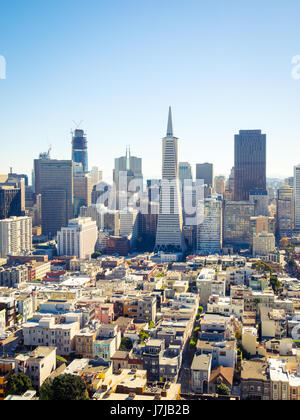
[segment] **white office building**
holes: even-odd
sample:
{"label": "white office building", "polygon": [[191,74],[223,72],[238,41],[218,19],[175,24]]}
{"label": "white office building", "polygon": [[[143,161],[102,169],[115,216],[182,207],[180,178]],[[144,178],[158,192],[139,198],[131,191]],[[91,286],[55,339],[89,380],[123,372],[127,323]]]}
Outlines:
{"label": "white office building", "polygon": [[275,251],[276,247],[274,234],[265,232],[263,232],[258,234],[254,234],[253,239],[253,255],[256,256],[266,256],[270,253]]}
{"label": "white office building", "polygon": [[9,254],[18,254],[21,252],[29,252],[32,248],[32,219],[29,217],[12,217],[8,219],[0,220],[0,258],[5,258]]}
{"label": "white office building", "polygon": [[212,197],[205,200],[204,205],[204,216],[203,221],[197,228],[197,252],[204,255],[215,254],[220,254],[222,247],[222,202],[216,198]]}
{"label": "white office building", "polygon": [[74,256],[80,259],[88,259],[94,252],[98,237],[98,231],[96,222],[90,218],[86,217],[81,217],[77,219],[70,220],[68,226],[61,229],[61,230],[57,235],[58,247],[58,251],[59,255]]}

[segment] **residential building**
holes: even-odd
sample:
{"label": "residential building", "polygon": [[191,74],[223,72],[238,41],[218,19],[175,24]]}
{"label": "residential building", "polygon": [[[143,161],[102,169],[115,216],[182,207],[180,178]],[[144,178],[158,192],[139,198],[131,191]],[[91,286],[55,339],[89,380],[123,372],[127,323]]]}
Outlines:
{"label": "residential building", "polygon": [[191,367],[191,388],[193,393],[198,394],[208,394],[209,390],[209,383],[211,372],[211,367],[212,359],[211,355],[203,354],[199,355],[195,354]]}
{"label": "residential building", "polygon": [[23,252],[29,252],[32,248],[32,218],[23,216],[25,217],[12,217],[8,219],[0,220],[0,257],[4,258],[8,256],[8,254],[17,254]]}
{"label": "residential building", "polygon": [[207,255],[212,254],[221,254],[223,242],[222,215],[222,202],[215,197],[213,198],[209,198],[204,201],[204,216],[203,221],[197,228],[197,251],[201,254]]}
{"label": "residential building", "polygon": [[24,341],[24,345],[29,347],[36,346],[55,346],[57,349],[57,354],[69,356],[70,354],[75,352],[75,338],[80,329],[80,325],[79,322],[74,320],[74,317],[70,317],[70,321],[67,315],[65,316],[66,322],[59,324],[55,324],[55,318],[47,316],[41,318],[39,322],[29,322],[23,325]]}

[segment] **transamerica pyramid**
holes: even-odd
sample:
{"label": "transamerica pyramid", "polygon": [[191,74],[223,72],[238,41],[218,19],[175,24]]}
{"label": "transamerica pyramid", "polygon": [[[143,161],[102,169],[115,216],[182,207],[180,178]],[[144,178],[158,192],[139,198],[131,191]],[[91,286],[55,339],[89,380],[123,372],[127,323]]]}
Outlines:
{"label": "transamerica pyramid", "polygon": [[183,226],[182,205],[179,181],[178,172],[178,138],[174,137],[173,132],[172,111],[170,106],[168,121],[167,134],[162,141],[162,186],[160,196],[160,205],[157,230],[155,251],[174,252],[180,252],[185,250],[183,236]]}

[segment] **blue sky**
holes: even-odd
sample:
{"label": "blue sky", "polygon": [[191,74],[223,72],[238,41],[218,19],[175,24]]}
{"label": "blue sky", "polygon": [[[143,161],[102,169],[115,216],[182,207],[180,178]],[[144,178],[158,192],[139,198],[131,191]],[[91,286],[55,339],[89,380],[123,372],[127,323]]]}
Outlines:
{"label": "blue sky", "polygon": [[0,0],[0,54],[7,60],[7,79],[0,81],[0,173],[8,172],[10,165],[18,172],[31,172],[33,158],[53,144],[52,158],[70,159],[71,153],[71,130],[74,126],[73,121],[84,121],[82,126],[88,134],[90,167],[96,165],[103,169],[105,178],[111,178],[113,159],[124,154],[127,144],[131,145],[132,154],[143,158],[145,177],[159,177],[161,173],[161,139],[166,133],[168,106],[172,104],[175,135],[180,138],[180,161],[188,161],[192,164],[209,161],[215,163],[215,173],[228,175],[233,164],[233,135],[241,129],[261,129],[267,134],[268,148],[268,176],[292,176],[293,165],[300,163],[300,81],[292,79],[292,57],[300,54],[300,0],[266,0],[262,1],[222,0],[64,0]]}

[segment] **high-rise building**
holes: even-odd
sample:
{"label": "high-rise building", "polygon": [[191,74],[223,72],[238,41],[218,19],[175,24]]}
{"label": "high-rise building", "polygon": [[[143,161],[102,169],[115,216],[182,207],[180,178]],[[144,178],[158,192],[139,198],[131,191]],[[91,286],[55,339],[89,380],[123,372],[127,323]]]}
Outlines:
{"label": "high-rise building", "polygon": [[180,162],[179,165],[179,179],[182,185],[184,185],[184,181],[187,180],[192,180],[193,178],[192,173],[192,169],[191,165],[187,162]]}
{"label": "high-rise building", "polygon": [[130,240],[132,247],[135,244],[139,234],[139,212],[136,210],[132,209],[128,209],[128,211],[120,211],[119,214],[119,230],[120,236],[126,237]]}
{"label": "high-rise building", "polygon": [[255,191],[250,191],[249,196],[249,201],[255,205],[255,216],[266,216],[266,218],[269,214],[269,207],[268,209],[269,203],[269,198],[268,191],[258,190],[253,190]]}
{"label": "high-rise building", "polygon": [[[83,130],[78,129],[77,128],[73,134],[72,141],[72,159],[74,163],[80,165],[83,173],[87,173],[88,171],[88,158],[87,139],[85,134]],[[75,164],[74,167],[76,166]]]}
{"label": "high-rise building", "polygon": [[18,217],[22,215],[21,198],[21,189],[9,186],[0,186],[0,220],[8,218],[12,216],[16,216]]}
{"label": "high-rise building", "polygon": [[32,248],[32,218],[23,216],[25,217],[13,217],[6,219],[0,221],[0,257],[5,258],[9,254],[18,254],[21,252],[29,252]]}
{"label": "high-rise building", "polygon": [[[143,190],[142,159],[137,157],[131,156],[130,148],[126,148],[126,155],[115,159],[115,167],[113,171],[113,179],[116,191],[116,201],[117,209],[124,209],[128,206],[128,202],[134,195],[136,193]],[[132,184],[136,183],[136,185]]]}
{"label": "high-rise building", "polygon": [[262,216],[256,216],[254,217],[250,217],[250,247],[254,246],[253,245],[253,239],[255,235],[258,235],[264,232],[269,233],[275,235],[276,227],[276,222],[274,217]]}
{"label": "high-rise building", "polygon": [[294,187],[294,177],[290,177],[285,180],[285,185],[289,185],[290,187]]}
{"label": "high-rise building", "polygon": [[215,182],[214,186],[215,192],[223,197],[225,193],[225,177],[223,176],[217,176],[219,177],[215,177]]}
{"label": "high-rise building", "polygon": [[229,201],[225,203],[224,212],[224,241],[227,245],[231,245],[236,248],[240,248],[249,246],[250,242],[250,218],[254,216],[254,211],[255,205],[247,201],[237,202],[234,201],[232,202]]}
{"label": "high-rise building", "polygon": [[224,198],[227,201],[233,201],[234,197],[234,182],[235,184],[234,177],[234,166],[231,170],[231,172],[227,182],[225,191]]}
{"label": "high-rise building", "polygon": [[205,199],[204,204],[204,217],[203,221],[197,228],[197,251],[201,254],[207,255],[212,254],[220,254],[222,249],[222,238],[223,234],[222,229],[222,201],[215,197]]}
{"label": "high-rise building", "polygon": [[266,256],[270,253],[274,252],[275,250],[275,237],[273,233],[263,232],[261,233],[255,234],[253,240],[253,255],[256,256]]}
{"label": "high-rise building", "polygon": [[58,245],[58,249],[59,255],[64,256],[75,256],[80,259],[89,259],[95,250],[95,246],[97,242],[98,236],[98,232],[97,225],[95,221],[88,217],[81,218],[70,220],[67,227],[63,227],[57,235]]}
{"label": "high-rise building", "polygon": [[196,164],[196,179],[199,180],[203,180],[205,185],[208,187],[213,187],[214,183],[214,175],[213,164],[209,163],[204,163],[200,164]]}
{"label": "high-rise building", "polygon": [[185,209],[185,204],[188,203],[187,206],[191,207],[193,203],[193,193],[195,190],[193,182],[192,170],[191,165],[187,162],[180,162],[179,165],[179,177],[181,192],[182,203],[183,213],[183,223],[185,226],[187,217],[192,215],[190,215],[186,214]]}
{"label": "high-rise building", "polygon": [[162,186],[160,196],[160,207],[159,211],[155,249],[159,251],[165,251],[172,250],[181,251],[185,249],[185,246],[183,236],[183,224],[182,207],[178,171],[178,139],[173,134],[172,112],[170,106],[169,111],[167,134],[162,143]]}
{"label": "high-rise building", "polygon": [[25,213],[26,205],[25,190],[26,190],[25,186],[26,180],[25,175],[21,175],[10,173],[6,175],[0,175],[0,187],[9,187],[17,189],[21,190],[20,191],[20,198],[21,210],[23,216]]}
{"label": "high-rise building", "polygon": [[80,174],[76,173],[73,178],[74,198],[74,217],[78,217],[80,213],[80,208],[83,206],[89,207],[92,203],[92,191],[94,186],[90,174],[83,174],[85,173]]}
{"label": "high-rise building", "polygon": [[295,221],[295,229],[298,233],[300,230],[300,164],[294,167],[294,201],[295,215],[294,213]]}
{"label": "high-rise building", "polygon": [[102,231],[110,233],[112,235],[119,235],[119,212],[115,210],[109,210],[102,205],[93,204],[88,207],[81,207],[80,212],[80,217],[91,217],[95,222],[96,220],[98,230],[102,230]]}
{"label": "high-rise building", "polygon": [[149,179],[151,180],[147,180],[147,189],[148,201],[150,202],[159,203],[159,199],[160,195],[162,181],[159,179]]}
{"label": "high-rise building", "polygon": [[41,194],[42,231],[43,235],[53,238],[62,227],[68,225],[68,221],[73,218],[73,162],[66,160],[54,160],[46,158],[41,159],[37,159],[34,161],[35,173],[35,188],[36,194]]}
{"label": "high-rise building", "polygon": [[267,189],[266,184],[266,135],[261,133],[261,130],[241,130],[238,135],[235,135],[235,172],[234,201],[248,201],[250,192],[256,190],[261,190],[265,191]]}
{"label": "high-rise building", "polygon": [[279,239],[286,237],[291,237],[293,233],[294,225],[294,192],[293,187],[288,185],[284,185],[278,189],[277,194],[277,235]]}

